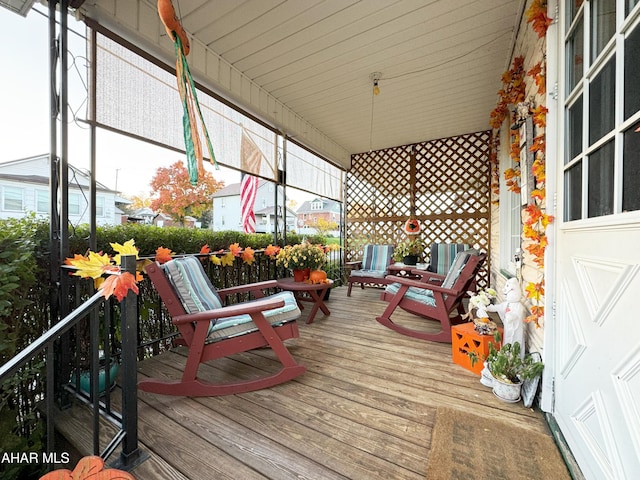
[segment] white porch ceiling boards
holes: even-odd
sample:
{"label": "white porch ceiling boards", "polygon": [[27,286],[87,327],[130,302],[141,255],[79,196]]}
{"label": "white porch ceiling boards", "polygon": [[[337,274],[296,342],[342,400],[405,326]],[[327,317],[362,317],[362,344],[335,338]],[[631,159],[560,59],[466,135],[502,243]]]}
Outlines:
{"label": "white porch ceiling boards", "polygon": [[[188,60],[196,78],[218,93],[324,155],[348,168],[350,154],[488,129],[490,112],[495,106],[502,73],[508,69],[517,27],[520,23],[524,0],[174,0],[174,5],[194,45]],[[83,13],[146,49],[151,49],[167,62],[173,63],[173,48],[157,15],[155,0],[89,0],[81,7]],[[374,98],[373,128],[371,133],[372,103],[371,72],[381,72],[380,94]]]}

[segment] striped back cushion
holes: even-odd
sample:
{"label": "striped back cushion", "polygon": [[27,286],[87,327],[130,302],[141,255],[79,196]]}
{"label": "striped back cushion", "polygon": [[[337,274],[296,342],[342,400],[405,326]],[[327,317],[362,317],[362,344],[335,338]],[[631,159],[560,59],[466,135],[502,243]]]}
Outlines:
{"label": "striped back cushion", "polygon": [[214,287],[207,276],[199,260],[194,257],[183,257],[174,259],[164,264],[163,267],[175,290],[182,303],[186,313],[192,313],[216,309],[222,306],[221,300]]}
{"label": "striped back cushion", "polygon": [[429,270],[442,275],[446,275],[449,271],[451,266],[452,265],[457,254],[470,248],[468,245],[459,243],[457,244],[435,243],[431,246],[430,263]]}
{"label": "striped back cushion", "polygon": [[362,266],[362,270],[385,271],[391,262],[394,250],[394,245],[371,245],[369,244],[364,246],[364,252]]}
{"label": "striped back cushion", "polygon": [[451,289],[454,285],[458,279],[464,267],[471,256],[472,255],[476,254],[476,250],[468,250],[457,254],[454,259],[452,265],[442,283],[442,287],[445,288]]}

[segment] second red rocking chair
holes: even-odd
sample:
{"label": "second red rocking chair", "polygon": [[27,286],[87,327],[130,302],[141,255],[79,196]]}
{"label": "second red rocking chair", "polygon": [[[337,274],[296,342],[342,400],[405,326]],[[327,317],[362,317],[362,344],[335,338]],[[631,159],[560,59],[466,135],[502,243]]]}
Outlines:
{"label": "second red rocking chair", "polygon": [[[398,277],[394,279],[395,283],[387,286],[381,297],[389,303],[385,310],[376,320],[383,325],[399,333],[409,336],[426,340],[441,342],[451,342],[451,325],[463,322],[461,317],[465,312],[462,301],[473,283],[478,272],[485,260],[487,254],[478,254],[474,251],[465,251],[457,254],[449,271],[445,277],[429,272],[411,271],[421,275],[422,279],[413,279]],[[391,317],[397,307],[414,314],[440,323],[441,330],[435,333],[425,332],[400,325],[394,322]]]}
{"label": "second red rocking chair", "polygon": [[[301,314],[291,291],[264,297],[263,289],[275,287],[276,281],[262,282],[216,291],[207,277],[199,260],[194,257],[185,257],[172,260],[163,265],[155,263],[146,267],[146,271],[170,314],[181,335],[177,343],[188,348],[187,360],[181,379],[175,381],[151,378],[140,381],[138,385],[141,390],[158,394],[192,396],[215,396],[241,393],[266,388],[292,379],[306,372],[306,367],[297,363],[282,341],[299,336],[296,320]],[[213,384],[200,379],[197,374],[200,363],[267,346],[273,350],[282,364],[282,368],[274,374],[248,380],[221,384]],[[246,302],[222,307],[224,296],[250,291],[255,298]]]}

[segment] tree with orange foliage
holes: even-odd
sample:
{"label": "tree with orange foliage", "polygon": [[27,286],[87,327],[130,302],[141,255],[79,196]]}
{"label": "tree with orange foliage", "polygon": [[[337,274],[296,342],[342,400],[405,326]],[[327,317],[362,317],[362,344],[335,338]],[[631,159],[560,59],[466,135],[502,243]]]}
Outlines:
{"label": "tree with orange foliage", "polygon": [[191,185],[187,169],[182,161],[178,161],[169,167],[159,167],[149,184],[157,196],[149,206],[155,211],[161,212],[169,216],[183,226],[187,216],[199,217],[212,208],[212,195],[224,186],[224,182],[217,181],[210,172],[205,171],[199,178],[196,186]]}

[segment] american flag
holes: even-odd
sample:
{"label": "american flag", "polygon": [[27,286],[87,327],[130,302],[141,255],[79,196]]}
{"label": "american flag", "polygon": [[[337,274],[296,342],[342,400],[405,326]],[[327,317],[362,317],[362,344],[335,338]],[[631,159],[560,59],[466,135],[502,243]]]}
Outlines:
{"label": "american flag", "polygon": [[[241,217],[243,228],[245,233],[255,233],[256,223],[254,208],[258,185],[258,178],[247,173],[243,173],[241,179],[241,189],[240,193],[241,207]],[[246,134],[243,130],[241,144],[241,167],[244,172],[259,173],[263,155],[258,146]]]}

